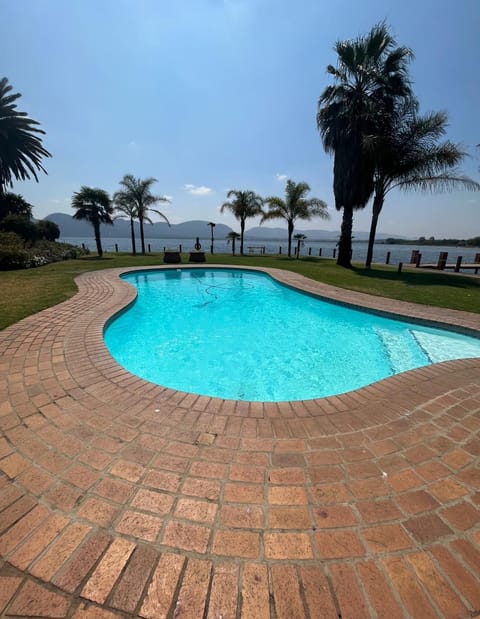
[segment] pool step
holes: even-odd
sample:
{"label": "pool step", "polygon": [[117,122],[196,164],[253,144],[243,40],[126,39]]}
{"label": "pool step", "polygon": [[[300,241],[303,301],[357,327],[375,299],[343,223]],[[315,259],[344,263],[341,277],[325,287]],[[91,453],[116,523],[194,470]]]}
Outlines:
{"label": "pool step", "polygon": [[383,346],[393,372],[398,373],[430,363],[431,361],[410,330],[396,332],[381,328],[375,328],[377,335]]}

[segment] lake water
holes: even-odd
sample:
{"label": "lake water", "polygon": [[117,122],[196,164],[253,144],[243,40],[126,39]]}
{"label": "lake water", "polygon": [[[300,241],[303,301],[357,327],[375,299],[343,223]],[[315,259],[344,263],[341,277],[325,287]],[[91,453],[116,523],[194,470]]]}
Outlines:
{"label": "lake water", "polygon": [[[463,263],[472,263],[476,253],[480,253],[480,248],[471,248],[448,246],[440,247],[377,243],[374,247],[373,263],[385,263],[387,252],[391,253],[390,264],[396,265],[400,262],[409,263],[413,249],[421,251],[423,263],[436,263],[440,252],[444,251],[448,252],[448,262],[453,264],[458,256],[463,256]],[[181,246],[183,251],[193,251],[196,239],[147,239],[145,241],[148,252],[148,244],[152,252],[162,252],[164,248],[175,249]],[[322,257],[333,258],[333,252],[337,247],[335,241],[311,241],[307,239],[301,250],[301,255],[308,255],[310,250],[312,256],[318,256],[321,249]],[[248,246],[265,246],[266,254],[278,254],[281,247],[282,254],[287,254],[287,241],[255,240],[244,239],[244,253],[248,254]],[[129,238],[120,238],[116,239],[106,238],[101,240],[104,252],[115,252],[115,243],[120,251],[131,251],[131,242]],[[367,249],[367,242],[354,242],[352,260],[361,262],[366,259]],[[92,251],[96,251],[94,238],[76,238],[66,237],[59,240],[81,246],[82,243]],[[229,253],[232,249],[231,244],[227,244],[226,239],[214,239],[214,251],[220,253]],[[200,241],[203,251],[210,252],[210,238],[205,238]],[[140,248],[140,244],[137,238],[137,252]],[[239,243],[237,242],[235,251],[239,251]]]}

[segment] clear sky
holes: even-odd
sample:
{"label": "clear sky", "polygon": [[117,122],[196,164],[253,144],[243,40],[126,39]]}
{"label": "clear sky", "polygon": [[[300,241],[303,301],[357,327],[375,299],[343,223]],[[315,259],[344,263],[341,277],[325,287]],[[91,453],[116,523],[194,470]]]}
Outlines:
{"label": "clear sky", "polygon": [[[464,172],[479,181],[480,122],[480,0],[165,0],[0,0],[0,71],[22,95],[18,107],[40,122],[46,133],[44,144],[54,157],[44,161],[48,173],[35,182],[16,183],[14,189],[34,205],[37,219],[56,211],[71,213],[71,195],[83,185],[96,186],[114,193],[123,174],[157,178],[156,192],[171,197],[171,203],[160,208],[174,223],[199,218],[238,227],[232,216],[218,213],[229,189],[251,189],[262,195],[283,195],[285,178],[309,182],[312,196],[324,199],[330,207],[331,221],[300,222],[299,228],[339,229],[341,215],[335,211],[332,188],[332,158],[324,153],[315,120],[318,97],[330,82],[325,66],[335,63],[334,42],[363,34],[381,19],[389,24],[399,44],[411,47],[416,55],[410,70],[422,111],[445,110],[449,113],[448,139],[462,143],[472,156],[462,167]],[[390,193],[379,222],[379,231],[407,236],[468,237],[480,235],[480,193],[458,192],[444,194]],[[369,230],[370,205],[354,217],[356,230]],[[258,220],[251,220],[246,227],[258,224]]]}

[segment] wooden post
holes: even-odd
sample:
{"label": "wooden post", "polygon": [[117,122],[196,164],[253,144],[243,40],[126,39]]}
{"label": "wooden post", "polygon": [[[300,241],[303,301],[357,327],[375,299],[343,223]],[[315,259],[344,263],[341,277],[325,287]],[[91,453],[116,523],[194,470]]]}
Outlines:
{"label": "wooden post", "polygon": [[282,248],[280,245],[279,250],[279,255],[283,254],[282,253]]}
{"label": "wooden post", "polygon": [[310,248],[309,246],[308,255],[311,256],[312,250],[311,246]]}
{"label": "wooden post", "polygon": [[152,245],[148,244],[148,252],[151,253],[151,246]]}
{"label": "wooden post", "polygon": [[460,270],[463,256],[462,258],[462,256],[458,256],[456,262],[455,268],[455,272],[458,273]]}
{"label": "wooden post", "polygon": [[82,243],[82,249],[84,249],[85,251],[86,246],[85,248],[85,243]]}
{"label": "wooden post", "polygon": [[334,248],[333,251],[333,258],[337,257],[336,256],[336,248]]}
{"label": "wooden post", "polygon": [[416,257],[416,259],[415,264],[416,268],[420,267],[421,260],[422,256],[423,255],[419,252]]}
{"label": "wooden post", "polygon": [[439,258],[437,264],[437,268],[441,270],[444,270],[445,268],[448,256],[448,252],[440,252],[439,254]]}
{"label": "wooden post", "polygon": [[318,254],[320,258],[322,255],[322,248],[319,248],[319,254]]}
{"label": "wooden post", "polygon": [[399,262],[398,267],[398,271],[397,271],[399,275],[402,272],[403,262]]}
{"label": "wooden post", "polygon": [[115,243],[115,252],[118,253],[118,245],[119,244]]}
{"label": "wooden post", "polygon": [[183,245],[179,244],[179,252],[182,253],[182,246]]}
{"label": "wooden post", "polygon": [[388,265],[390,262],[391,253],[392,252],[388,251],[386,257],[386,264]]}

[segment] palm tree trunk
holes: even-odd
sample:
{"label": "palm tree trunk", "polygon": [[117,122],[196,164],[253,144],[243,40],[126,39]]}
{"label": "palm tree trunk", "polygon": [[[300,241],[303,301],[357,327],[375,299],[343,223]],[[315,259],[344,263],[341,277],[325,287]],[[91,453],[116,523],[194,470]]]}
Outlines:
{"label": "palm tree trunk", "polygon": [[378,220],[379,215],[382,209],[384,201],[384,194],[377,189],[374,198],[373,204],[371,224],[369,236],[367,255],[366,262],[366,268],[371,268],[371,264],[373,257],[373,251],[375,239]]}
{"label": "palm tree trunk", "polygon": [[292,237],[294,229],[294,225],[292,221],[289,220],[288,223],[288,257],[291,257],[291,251]]}
{"label": "palm tree trunk", "polygon": [[145,249],[144,230],[144,226],[143,217],[139,218],[140,229],[141,245],[142,255],[145,255]]}
{"label": "palm tree trunk", "polygon": [[241,224],[241,229],[240,248],[240,253],[243,257],[244,251],[244,236],[245,224],[245,220],[243,219],[241,219],[240,226]]}
{"label": "palm tree trunk", "polygon": [[100,223],[97,221],[93,222],[95,240],[97,249],[98,256],[101,258],[103,255],[103,251],[101,243],[100,230]]}
{"label": "palm tree trunk", "polygon": [[337,264],[346,268],[351,268],[352,242],[353,212],[353,208],[350,206],[343,206],[343,215],[341,227],[341,232],[339,242],[339,248],[337,260]]}
{"label": "palm tree trunk", "polygon": [[132,255],[135,256],[136,254],[135,231],[134,233],[134,222],[133,218],[130,218],[130,227],[131,235],[132,251]]}

